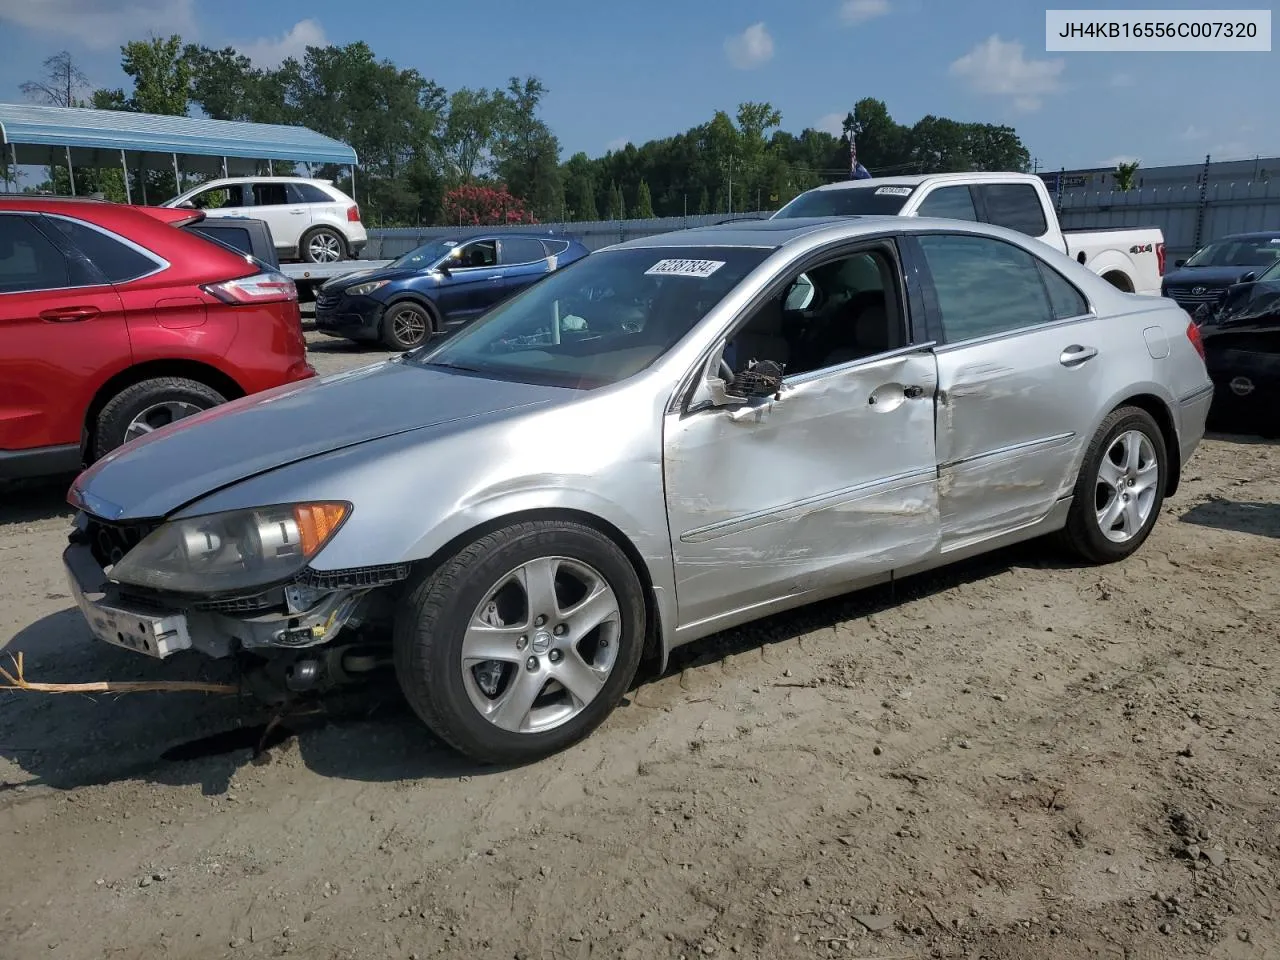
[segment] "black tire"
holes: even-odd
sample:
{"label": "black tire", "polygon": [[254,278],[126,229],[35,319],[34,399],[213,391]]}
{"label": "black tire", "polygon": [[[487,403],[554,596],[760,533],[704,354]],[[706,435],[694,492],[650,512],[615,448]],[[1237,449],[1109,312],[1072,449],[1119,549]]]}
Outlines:
{"label": "black tire", "polygon": [[[1152,415],[1139,407],[1123,406],[1115,410],[1104,420],[1087,449],[1073,492],[1073,500],[1066,525],[1059,535],[1059,544],[1081,559],[1094,564],[1114,563],[1131,556],[1145,541],[1158,521],[1168,480],[1168,453],[1163,435]],[[1136,535],[1121,544],[1104,536],[1098,520],[1096,499],[1099,473],[1103,458],[1118,438],[1127,431],[1137,431],[1144,435],[1153,448],[1158,469],[1154,498],[1149,514]]]}
{"label": "black tire", "polygon": [[[349,255],[346,239],[339,231],[331,227],[321,226],[310,230],[304,234],[299,244],[298,252],[300,260],[313,263],[342,261],[348,259]],[[312,242],[319,237],[324,237],[336,244],[338,256],[336,261],[324,259],[317,259],[311,248]]]}
{"label": "black tire", "polygon": [[95,461],[124,443],[131,423],[150,409],[168,403],[195,407],[192,413],[208,409],[226,402],[227,398],[217,391],[201,382],[179,377],[162,377],[142,381],[123,390],[108,401],[96,418],[91,455]]}
{"label": "black tire", "polygon": [[[435,331],[434,317],[431,310],[421,303],[411,300],[405,300],[391,304],[384,313],[380,334],[383,344],[392,350],[402,352],[415,348],[427,342]],[[415,336],[409,334],[409,329],[421,331]],[[412,319],[414,323],[405,323]]]}
{"label": "black tire", "polygon": [[[521,522],[479,538],[407,590],[396,614],[393,636],[394,663],[399,684],[414,711],[435,735],[459,752],[483,763],[518,764],[531,762],[561,750],[589,735],[617,706],[633,680],[643,652],[646,618],[642,584],[626,555],[607,536],[584,524],[555,520]],[[543,733],[520,733],[501,729],[482,716],[466,693],[461,665],[463,635],[471,616],[491,588],[506,573],[526,562],[549,556],[564,557],[591,565],[606,581],[618,600],[620,627],[616,661],[599,694],[573,718]]]}

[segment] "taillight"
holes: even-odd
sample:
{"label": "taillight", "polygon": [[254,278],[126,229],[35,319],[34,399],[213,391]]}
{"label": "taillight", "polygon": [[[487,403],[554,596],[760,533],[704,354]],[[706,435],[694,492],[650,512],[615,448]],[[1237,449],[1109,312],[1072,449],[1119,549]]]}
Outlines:
{"label": "taillight", "polygon": [[1190,320],[1186,332],[1187,337],[1203,361],[1205,358],[1205,351],[1200,331],[1198,325],[1192,320]]}
{"label": "taillight", "polygon": [[251,276],[217,283],[204,285],[202,289],[225,303],[237,305],[298,300],[297,287],[293,280],[282,274],[272,271],[265,271]]}
{"label": "taillight", "polygon": [[1159,275],[1163,276],[1165,272],[1166,257],[1165,244],[1162,242],[1156,245],[1157,266]]}
{"label": "taillight", "polygon": [[360,222],[360,214],[358,205],[353,205],[347,208],[347,218],[348,222],[356,223]]}

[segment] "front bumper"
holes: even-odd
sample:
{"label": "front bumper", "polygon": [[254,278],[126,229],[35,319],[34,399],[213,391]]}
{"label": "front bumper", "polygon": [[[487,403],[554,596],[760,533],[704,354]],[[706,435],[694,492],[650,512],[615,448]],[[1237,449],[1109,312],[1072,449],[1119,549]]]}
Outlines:
{"label": "front bumper", "polygon": [[376,340],[379,336],[385,305],[365,297],[348,297],[344,295],[329,298],[321,294],[317,297],[315,312],[315,327],[318,332],[331,336],[357,340]]}
{"label": "front bumper", "polygon": [[319,590],[298,586],[279,588],[279,603],[272,608],[250,603],[244,614],[234,614],[235,601],[223,601],[224,610],[201,609],[197,600],[163,599],[147,595],[134,596],[109,579],[87,544],[72,542],[63,552],[63,562],[72,594],[94,636],[103,642],[162,660],[182,651],[193,650],[215,658],[229,657],[241,649],[300,649],[330,643],[344,627],[357,623],[354,614],[369,588],[346,588]]}

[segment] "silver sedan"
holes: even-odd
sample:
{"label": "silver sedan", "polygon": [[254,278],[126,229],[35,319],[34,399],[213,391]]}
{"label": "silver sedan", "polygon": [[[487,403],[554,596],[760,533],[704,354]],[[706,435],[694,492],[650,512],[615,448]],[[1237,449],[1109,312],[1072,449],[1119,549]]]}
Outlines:
{"label": "silver sedan", "polygon": [[682,231],[610,247],[542,280],[454,336],[376,365],[230,402],[121,447],[80,475],[69,496],[80,512],[64,559],[78,600],[97,638],[161,659],[183,649],[266,662],[297,691],[344,681],[384,657],[421,720],[456,749],[488,762],[527,762],[583,738],[617,706],[645,657],[662,668],[671,649],[740,623],[1050,533],[1087,562],[1122,561],[1145,541],[1200,439],[1212,393],[1195,324],[1170,300],[1125,294],[1042,242],[998,227],[957,221],[869,217],[756,222]]}

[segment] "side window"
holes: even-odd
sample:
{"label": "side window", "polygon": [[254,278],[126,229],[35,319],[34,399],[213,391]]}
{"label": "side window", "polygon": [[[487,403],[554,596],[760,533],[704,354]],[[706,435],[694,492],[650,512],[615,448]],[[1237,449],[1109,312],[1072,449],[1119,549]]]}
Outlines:
{"label": "side window", "polygon": [[540,242],[546,248],[547,254],[551,256],[558,255],[568,250],[571,245],[569,241],[561,240],[544,240]]}
{"label": "side window", "polygon": [[70,286],[70,273],[67,260],[54,244],[37,230],[29,217],[13,215],[0,215],[0,294],[65,288]]}
{"label": "side window", "polygon": [[307,183],[293,183],[284,185],[288,188],[290,202],[299,203],[336,203],[337,201],[315,185]]}
{"label": "side window", "polygon": [[1024,328],[1051,321],[1055,317],[1034,256],[1009,243],[984,237],[929,233],[918,238],[933,281],[946,341],[956,342]]}
{"label": "side window", "polygon": [[986,208],[987,219],[992,223],[1036,237],[1043,236],[1048,229],[1041,198],[1033,186],[1025,183],[1008,183],[1004,184],[987,184],[979,186]]}
{"label": "side window", "polygon": [[454,265],[459,268],[476,268],[491,267],[497,265],[497,244],[495,240],[479,240],[464,245],[458,248],[458,253],[454,260]]}
{"label": "side window", "polygon": [[161,269],[162,264],[158,261],[92,227],[80,222],[60,217],[47,217],[44,222],[56,230],[93,264],[107,281],[114,284],[128,282]]}
{"label": "side window", "polygon": [[542,243],[538,240],[527,238],[513,238],[501,240],[501,261],[505,265],[529,264],[543,260],[547,255]]}
{"label": "side window", "polygon": [[978,220],[969,186],[950,186],[933,190],[922,202],[917,211],[919,217],[934,217],[974,221]]}
{"label": "side window", "polygon": [[213,240],[233,249],[237,252],[251,255],[254,253],[252,239],[247,229],[236,226],[222,226],[222,224],[231,224],[232,220],[225,219],[215,226],[207,226],[203,224],[193,225],[188,229],[192,232]]}
{"label": "side window", "polygon": [[241,189],[239,185],[232,186],[221,186],[208,189],[192,196],[190,202],[198,209],[214,209],[241,206]]}
{"label": "side window", "polygon": [[725,346],[725,359],[735,371],[745,370],[752,361],[772,361],[783,365],[788,376],[830,367],[897,349],[906,344],[905,325],[895,262],[883,248],[848,255],[817,265],[796,276],[786,288],[761,306]]}
{"label": "side window", "polygon": [[252,189],[253,193],[254,205],[264,206],[269,205],[284,205],[290,203],[285,183],[266,183],[260,182],[253,184]]}
{"label": "side window", "polygon": [[1042,261],[1036,261],[1044,281],[1056,320],[1083,316],[1090,311],[1085,297],[1071,283]]}

